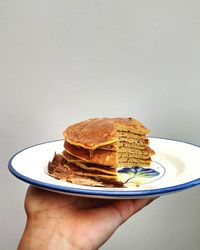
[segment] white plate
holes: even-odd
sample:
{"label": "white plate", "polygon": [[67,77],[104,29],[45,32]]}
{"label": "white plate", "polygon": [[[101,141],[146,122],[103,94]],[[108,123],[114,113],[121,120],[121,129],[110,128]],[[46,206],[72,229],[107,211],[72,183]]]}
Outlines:
{"label": "white plate", "polygon": [[89,197],[102,198],[119,199],[140,198],[150,196],[159,196],[187,189],[200,184],[200,147],[183,142],[159,138],[149,138],[151,147],[156,153],[152,158],[153,162],[151,166],[153,172],[157,171],[158,174],[153,176],[149,175],[148,178],[141,178],[141,175],[134,179],[134,186],[132,184],[125,188],[109,188],[82,186],[54,179],[47,174],[46,170],[48,162],[52,159],[55,152],[60,153],[63,149],[63,140],[60,140],[38,144],[22,150],[14,155],[9,161],[8,166],[11,173],[22,181],[29,183],[35,186],[57,192],[74,195]]}

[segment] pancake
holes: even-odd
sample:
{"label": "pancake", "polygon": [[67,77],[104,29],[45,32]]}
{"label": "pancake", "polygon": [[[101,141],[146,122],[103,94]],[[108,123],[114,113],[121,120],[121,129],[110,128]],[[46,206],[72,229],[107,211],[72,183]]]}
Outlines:
{"label": "pancake", "polygon": [[115,168],[116,164],[117,164],[116,153],[115,151],[111,151],[99,149],[93,150],[95,151],[90,151],[84,148],[74,146],[66,141],[65,140],[64,147],[66,152],[71,155],[85,162],[89,162],[102,165],[109,166]]}
{"label": "pancake", "polygon": [[79,168],[87,170],[93,172],[93,173],[98,171],[100,173],[104,173],[110,176],[110,175],[115,176],[116,176],[116,170],[112,168],[103,166],[100,166],[96,164],[87,163],[89,164],[83,163],[75,163],[75,166],[76,164]]}
{"label": "pancake", "polygon": [[127,165],[127,159],[129,159],[129,166],[135,166],[133,165],[142,166],[144,162],[146,167],[149,163],[150,165],[151,160],[150,156],[154,154],[154,151],[148,147],[145,148],[145,150],[128,148],[129,149],[123,148],[121,148],[117,151],[112,151],[100,149],[93,150],[91,153],[91,151],[81,147],[77,147],[68,143],[69,142],[65,141],[64,144],[65,151],[63,153],[64,157],[68,160],[72,162],[82,162],[93,163],[101,165],[110,166],[111,168],[115,168],[119,166],[122,167],[122,166],[126,167]]}
{"label": "pancake", "polygon": [[151,156],[156,153],[150,148],[150,143],[147,135],[150,131],[140,122],[132,118],[95,118],[77,123],[66,128],[63,133],[64,135],[64,145],[62,154],[56,154],[51,162],[49,162],[48,169],[49,175],[57,179],[66,181],[77,184],[101,187],[123,187],[123,183],[120,181],[121,177],[117,173],[120,168],[143,167],[149,167],[151,164]]}
{"label": "pancake", "polygon": [[62,152],[63,157],[69,162],[74,162],[72,163],[81,162],[85,162],[85,161],[72,155],[65,150]]}
{"label": "pancake", "polygon": [[144,127],[142,123],[132,118],[93,118],[70,126],[64,130],[63,134],[66,141],[67,141],[71,144],[76,146],[80,146],[87,149],[93,150],[104,145],[111,144],[117,141],[117,130],[126,132],[127,131],[133,133],[137,135],[144,135],[150,132],[147,128]]}
{"label": "pancake", "polygon": [[61,155],[59,154],[55,154],[53,159],[48,165],[48,171],[49,175],[55,178],[63,181],[67,181],[75,184],[102,187],[119,187],[123,186],[123,183],[117,180],[117,176],[116,173],[111,174],[106,173],[102,173],[97,167],[92,169],[84,164],[85,166],[82,165],[81,167],[73,163],[67,162],[65,158]]}
{"label": "pancake", "polygon": [[111,166],[106,166],[90,163],[84,162],[86,161],[81,160],[78,158],[74,157],[65,151],[63,151],[62,155],[65,159],[67,162],[71,162],[75,164],[81,168],[86,169],[92,171],[97,171],[105,173],[112,175],[114,175],[116,174],[115,169],[110,167]]}

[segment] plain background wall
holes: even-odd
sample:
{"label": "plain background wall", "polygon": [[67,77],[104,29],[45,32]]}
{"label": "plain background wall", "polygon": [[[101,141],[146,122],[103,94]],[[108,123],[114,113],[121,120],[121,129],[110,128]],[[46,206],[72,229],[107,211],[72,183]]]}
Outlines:
{"label": "plain background wall", "polygon": [[[0,173],[0,250],[16,249],[25,224],[25,214],[23,208],[23,203],[27,185],[11,176],[7,169],[7,162],[15,152],[27,146],[46,141],[62,138],[62,131],[68,124],[91,117],[112,116],[133,116],[142,121],[152,132],[152,136],[172,138],[200,145],[199,125],[200,121],[199,109],[200,75],[200,2],[196,0],[151,1],[145,0],[136,1],[118,0],[42,0],[28,1],[0,0]],[[128,221],[114,235],[101,249],[174,250],[200,250],[200,188],[197,187],[186,191],[160,198]],[[196,162],[198,168],[200,163]]]}

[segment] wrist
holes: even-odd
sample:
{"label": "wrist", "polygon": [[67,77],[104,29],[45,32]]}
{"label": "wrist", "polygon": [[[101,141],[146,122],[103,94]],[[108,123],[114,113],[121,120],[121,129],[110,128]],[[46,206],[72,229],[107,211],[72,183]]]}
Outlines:
{"label": "wrist", "polygon": [[19,244],[18,249],[19,250],[72,250],[81,250],[82,248],[77,245],[64,235],[55,224],[50,221],[47,223],[39,220],[39,221],[32,219],[28,219],[26,225],[24,232]]}

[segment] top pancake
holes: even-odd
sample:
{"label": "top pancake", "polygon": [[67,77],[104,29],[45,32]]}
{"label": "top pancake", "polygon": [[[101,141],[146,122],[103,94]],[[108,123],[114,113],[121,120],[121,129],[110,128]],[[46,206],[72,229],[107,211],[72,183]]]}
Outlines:
{"label": "top pancake", "polygon": [[113,143],[117,141],[117,130],[124,131],[129,131],[136,134],[144,135],[150,132],[147,128],[144,127],[142,123],[132,118],[93,118],[70,126],[64,130],[63,134],[66,141],[73,145],[80,146],[87,149],[93,150],[99,147]]}

